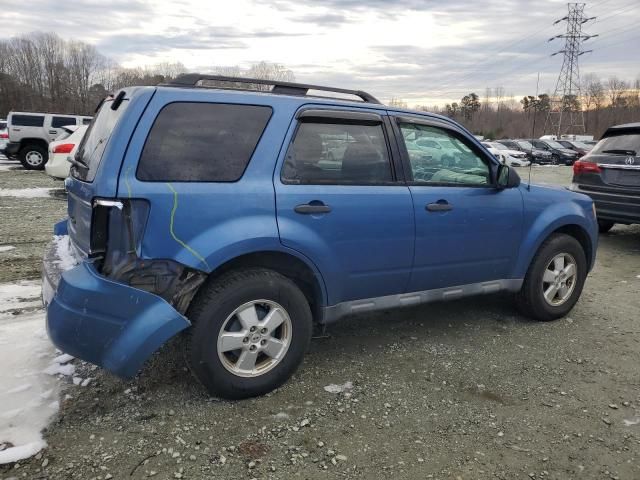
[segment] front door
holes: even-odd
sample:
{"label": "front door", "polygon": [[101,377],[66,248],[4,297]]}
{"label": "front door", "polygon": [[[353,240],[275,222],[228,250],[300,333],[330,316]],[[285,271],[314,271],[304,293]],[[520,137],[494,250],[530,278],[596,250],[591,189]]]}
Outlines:
{"label": "front door", "polygon": [[341,302],[401,293],[405,291],[409,280],[413,258],[414,234],[413,206],[409,187],[395,175],[391,145],[381,115],[374,111],[308,110],[298,114],[297,125],[293,126],[292,139],[274,176],[278,225],[281,241],[286,246],[303,254],[317,266],[323,276],[331,305]]}
{"label": "front door", "polygon": [[414,265],[408,291],[419,291],[507,279],[515,262],[522,233],[523,213],[522,197],[519,189],[496,189],[493,180],[497,163],[462,131],[447,123],[438,121],[432,123],[398,119],[398,134],[404,147],[405,165],[410,174],[409,184],[413,200],[416,223],[416,239]]}

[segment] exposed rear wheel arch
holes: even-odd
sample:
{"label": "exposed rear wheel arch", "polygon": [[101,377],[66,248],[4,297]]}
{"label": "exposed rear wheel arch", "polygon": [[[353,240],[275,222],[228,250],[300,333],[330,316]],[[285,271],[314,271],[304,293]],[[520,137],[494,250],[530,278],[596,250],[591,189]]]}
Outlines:
{"label": "exposed rear wheel arch", "polygon": [[220,266],[210,273],[206,283],[214,282],[219,277],[230,271],[251,268],[262,268],[274,271],[293,281],[304,294],[310,305],[314,321],[318,321],[321,317],[321,307],[325,305],[324,291],[321,285],[322,280],[318,277],[311,267],[294,255],[275,251],[264,251],[245,254],[230,260]]}

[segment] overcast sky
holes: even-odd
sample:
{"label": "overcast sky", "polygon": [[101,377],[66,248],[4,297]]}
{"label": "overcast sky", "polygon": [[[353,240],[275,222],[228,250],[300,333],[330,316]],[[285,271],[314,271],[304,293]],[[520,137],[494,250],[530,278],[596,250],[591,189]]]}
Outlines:
{"label": "overcast sky", "polygon": [[[566,15],[567,5],[563,1],[494,0],[226,0],[149,1],[145,0],[2,0],[0,10],[0,38],[24,34],[35,30],[55,32],[63,37],[92,43],[104,54],[127,67],[142,66],[164,61],[180,61],[190,70],[205,72],[213,65],[246,67],[253,62],[264,61],[281,63],[293,71],[298,81],[364,89],[385,100],[395,97],[406,100],[410,104],[442,104],[474,91],[482,96],[486,87],[503,86],[506,94],[518,96],[535,93],[537,72],[541,73],[540,92],[553,90],[563,56],[550,57],[551,53],[562,48],[562,41],[546,42],[551,36],[564,32],[564,23],[553,26],[553,21]],[[630,80],[640,77],[640,0],[597,0],[587,3],[586,14],[599,18],[584,25],[585,32],[601,36],[587,41],[584,49],[593,48],[594,52],[580,57],[582,73],[594,73],[604,78],[614,74]]]}

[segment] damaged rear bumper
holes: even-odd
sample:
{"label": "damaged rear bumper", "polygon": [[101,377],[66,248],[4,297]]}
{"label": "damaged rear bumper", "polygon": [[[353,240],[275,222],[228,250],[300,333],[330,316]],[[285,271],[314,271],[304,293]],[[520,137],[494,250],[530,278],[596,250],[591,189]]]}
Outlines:
{"label": "damaged rear bumper", "polygon": [[43,263],[43,301],[47,309],[47,331],[53,343],[64,352],[100,366],[121,377],[128,378],[135,375],[149,356],[173,336],[190,326],[190,322],[164,299],[151,293],[109,280],[98,273],[93,265],[86,260],[64,271],[64,261],[60,259],[54,241],[47,249]]}

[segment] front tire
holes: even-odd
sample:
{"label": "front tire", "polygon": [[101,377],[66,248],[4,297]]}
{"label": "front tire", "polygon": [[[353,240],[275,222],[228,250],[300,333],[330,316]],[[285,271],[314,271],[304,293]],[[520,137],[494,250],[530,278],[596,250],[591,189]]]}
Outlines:
{"label": "front tire", "polygon": [[585,253],[581,245],[575,238],[565,234],[553,234],[541,246],[532,261],[517,299],[519,310],[525,315],[540,321],[550,321],[563,317],[571,311],[581,294],[587,274],[587,263]]}
{"label": "front tire", "polygon": [[38,145],[27,145],[20,150],[19,155],[19,159],[24,168],[28,170],[43,170],[48,158],[47,150]]}
{"label": "front tire", "polygon": [[194,300],[187,316],[193,322],[187,344],[186,357],[191,371],[212,395],[230,399],[241,399],[265,394],[285,383],[300,365],[311,338],[312,330],[312,316],[308,301],[300,289],[290,280],[274,271],[263,269],[249,269],[229,272],[203,287]]}

